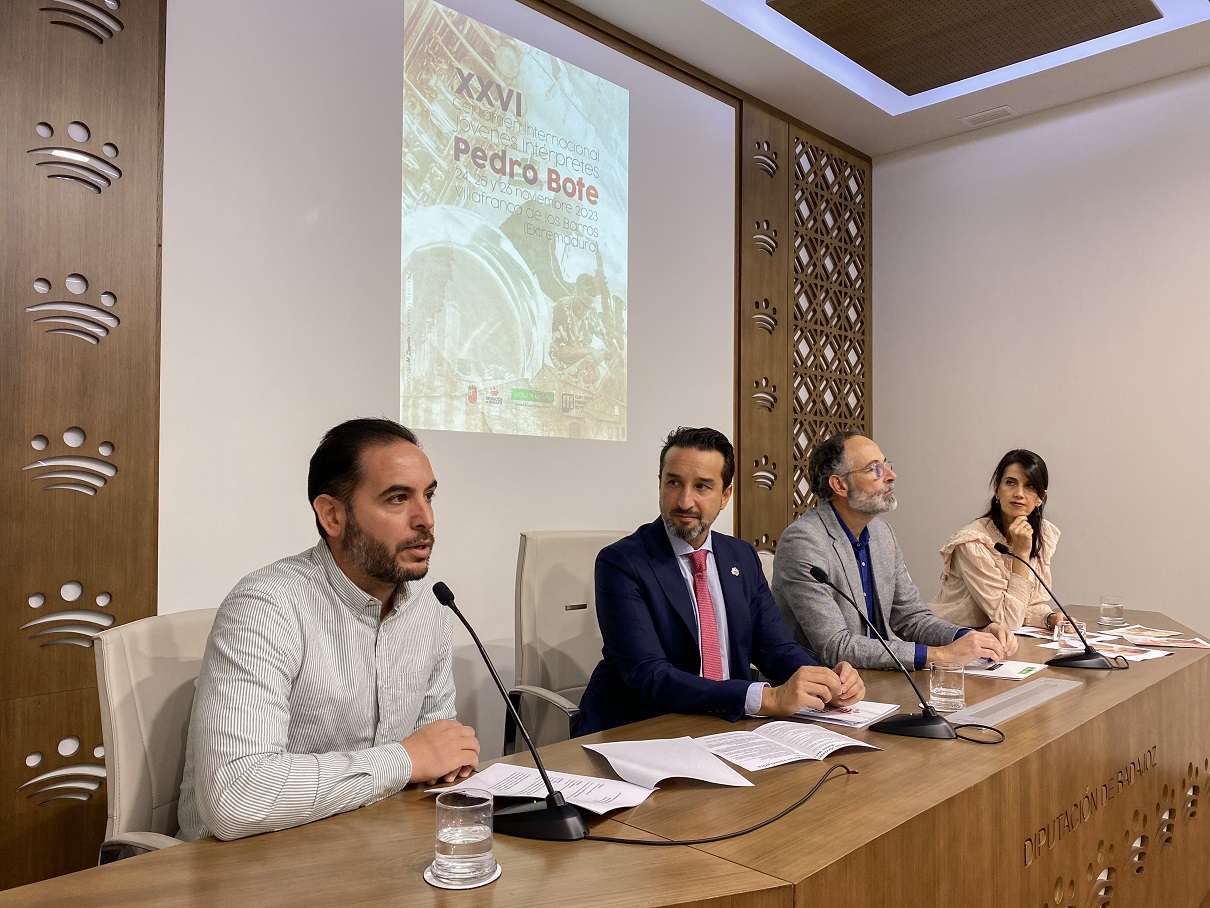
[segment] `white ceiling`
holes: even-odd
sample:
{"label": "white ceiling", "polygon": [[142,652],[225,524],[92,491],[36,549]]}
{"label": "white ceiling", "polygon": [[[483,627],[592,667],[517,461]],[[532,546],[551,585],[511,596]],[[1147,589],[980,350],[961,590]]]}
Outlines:
{"label": "white ceiling", "polygon": [[[958,119],[1005,105],[1023,116],[1210,65],[1210,21],[1203,21],[1090,56],[897,115],[888,113],[714,7],[765,4],[760,0],[574,0],[579,7],[799,119],[818,130],[874,157],[969,131]],[[1190,111],[1191,116],[1205,116],[1205,111]]]}

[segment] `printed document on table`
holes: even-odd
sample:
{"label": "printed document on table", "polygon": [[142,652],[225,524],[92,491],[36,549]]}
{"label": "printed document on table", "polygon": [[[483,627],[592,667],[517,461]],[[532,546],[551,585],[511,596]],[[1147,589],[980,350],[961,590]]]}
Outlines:
{"label": "printed document on table", "polygon": [[[1097,651],[1107,656],[1120,655],[1129,661],[1143,661],[1173,654],[1169,651],[1154,649],[1146,649],[1111,643],[1098,642],[1096,647]],[[1060,650],[1059,643],[1040,644],[1041,648]],[[1064,648],[1061,652],[1069,653],[1083,651],[1078,648]],[[1093,642],[1090,634],[1089,641]]]}
{"label": "printed document on table", "polygon": [[1199,637],[1192,637],[1188,638],[1174,637],[1156,638],[1148,636],[1137,636],[1126,634],[1122,637],[1129,643],[1135,646],[1189,648],[1210,649],[1210,643]]}
{"label": "printed document on table", "polygon": [[698,742],[714,753],[749,771],[755,771],[802,760],[821,760],[837,750],[849,747],[879,750],[880,748],[816,726],[784,721],[770,722],[753,732],[742,731],[726,732],[699,738]]}
{"label": "printed document on table", "polygon": [[1029,626],[1023,626],[1012,631],[1013,635],[1030,637],[1042,639],[1053,639],[1053,632],[1044,628]]}
{"label": "printed document on table", "polygon": [[[557,772],[548,772],[553,787],[564,795],[567,802],[598,814],[621,808],[637,806],[652,794],[654,790],[626,782]],[[497,797],[519,797],[541,799],[547,797],[547,791],[536,768],[499,763],[495,763],[454,786],[428,789],[429,793],[469,788],[486,790]]]}
{"label": "printed document on table", "polygon": [[587,749],[598,753],[607,759],[615,772],[629,782],[648,788],[655,788],[661,780],[673,777],[685,778],[732,786],[752,786],[751,782],[723,763],[706,748],[689,736],[675,739],[658,739],[582,745]]}
{"label": "printed document on table", "polygon": [[[1012,631],[1016,635],[1048,640],[1053,640],[1055,632],[1035,627],[1023,627]],[[1085,638],[1094,643],[1111,639],[1119,634],[1119,631],[1112,631],[1102,628],[1097,631],[1085,631]]]}
{"label": "printed document on table", "polygon": [[1031,677],[1038,672],[1046,668],[1046,664],[1040,664],[1008,660],[990,665],[984,664],[980,659],[976,663],[968,664],[963,671],[968,675],[1020,681]]}
{"label": "printed document on table", "polygon": [[1177,637],[1181,636],[1181,632],[1174,630],[1160,629],[1139,625],[1131,625],[1115,629],[1112,633],[1121,636],[1160,638]]}
{"label": "printed document on table", "polygon": [[1103,631],[1086,631],[1084,636],[1090,643],[1097,644],[1112,641],[1116,634],[1111,632]]}
{"label": "printed document on table", "polygon": [[820,710],[809,707],[802,708],[795,714],[795,718],[801,718],[849,727],[862,728],[901,708],[898,704],[869,701],[862,701],[852,706]]}

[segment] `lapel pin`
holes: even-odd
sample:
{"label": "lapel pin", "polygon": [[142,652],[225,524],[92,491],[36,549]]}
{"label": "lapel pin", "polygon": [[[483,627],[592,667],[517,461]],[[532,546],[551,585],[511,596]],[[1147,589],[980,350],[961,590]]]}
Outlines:
{"label": "lapel pin", "polygon": [[740,571],[738,567],[732,567],[731,570],[732,575],[737,577],[740,575]]}

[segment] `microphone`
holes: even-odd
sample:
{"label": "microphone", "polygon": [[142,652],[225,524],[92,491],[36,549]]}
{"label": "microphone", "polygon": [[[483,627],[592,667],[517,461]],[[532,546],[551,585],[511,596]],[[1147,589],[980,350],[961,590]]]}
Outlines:
{"label": "microphone", "polygon": [[817,582],[827,586],[842,597],[851,605],[874,634],[911,685],[924,712],[895,715],[870,725],[872,731],[906,736],[945,739],[957,738],[957,734],[953,726],[926,701],[912,678],[911,674],[894,654],[882,634],[874,627],[865,613],[850,596],[831,582],[826,572],[818,566],[808,565],[810,575]]}
{"label": "microphone", "polygon": [[1071,624],[1080,640],[1084,645],[1084,652],[1056,656],[1046,662],[1047,666],[1106,670],[1128,668],[1130,663],[1122,657],[1117,657],[1121,664],[1116,664],[1103,654],[1094,649],[1088,642],[1078,625],[1053,593],[1049,587],[1028,560],[1024,559],[1012,552],[1006,544],[997,541],[993,548],[1001,554],[1007,555],[1025,565],[1038,580],[1066,618]]}
{"label": "microphone", "polygon": [[548,793],[544,800],[534,800],[495,809],[493,816],[494,832],[525,838],[566,841],[583,839],[588,833],[584,819],[574,805],[567,804],[562,793],[555,790],[530,735],[513,705],[492,662],[476,633],[456,606],[453,592],[442,581],[433,585],[433,592],[438,601],[455,615],[470,634],[529,750]]}

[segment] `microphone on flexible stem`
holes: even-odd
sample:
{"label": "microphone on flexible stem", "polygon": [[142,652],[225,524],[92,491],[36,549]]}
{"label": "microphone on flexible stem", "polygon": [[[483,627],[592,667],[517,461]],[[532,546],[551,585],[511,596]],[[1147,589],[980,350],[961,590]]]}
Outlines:
{"label": "microphone on flexible stem", "polygon": [[510,700],[494,666],[476,633],[456,606],[453,592],[442,581],[433,585],[433,593],[441,604],[450,609],[468,631],[480,653],[511,715],[522,735],[548,793],[544,800],[536,800],[495,809],[493,816],[494,832],[525,838],[568,841],[582,839],[589,833],[584,820],[574,805],[567,804],[562,793],[554,789],[543,763],[522,720]]}
{"label": "microphone on flexible stem", "polygon": [[919,714],[913,713],[892,716],[870,726],[872,731],[906,736],[945,739],[957,738],[957,734],[953,726],[926,701],[912,678],[911,674],[891,650],[884,637],[873,625],[862,609],[858,607],[851,597],[831,582],[826,572],[818,566],[808,565],[809,573],[815,581],[827,586],[846,600],[856,611],[903,673],[912,687],[923,712]]}
{"label": "microphone on flexible stem", "polygon": [[1125,659],[1121,659],[1121,664],[1116,665],[1090,645],[1076,622],[1054,595],[1049,587],[1029,562],[1014,553],[1004,543],[998,542],[994,545],[995,550],[1024,564],[1035,576],[1070,623],[1084,646],[1084,652],[1057,656],[1045,662],[1048,666],[1059,667],[1110,670],[1120,668],[1128,668],[1129,664]]}

